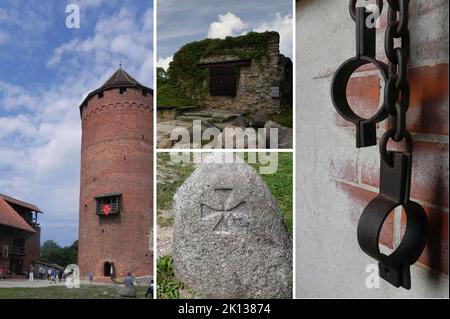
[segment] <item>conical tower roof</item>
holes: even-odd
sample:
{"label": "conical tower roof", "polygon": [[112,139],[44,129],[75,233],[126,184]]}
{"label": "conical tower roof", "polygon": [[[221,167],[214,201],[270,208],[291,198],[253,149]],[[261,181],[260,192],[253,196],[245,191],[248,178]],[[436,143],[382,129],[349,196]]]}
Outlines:
{"label": "conical tower roof", "polygon": [[125,87],[135,86],[138,87],[145,87],[137,81],[133,77],[120,67],[99,89],[102,90],[110,88]]}
{"label": "conical tower roof", "polygon": [[93,96],[103,91],[111,89],[127,87],[137,88],[149,93],[153,95],[153,90],[150,88],[143,85],[135,79],[120,66],[119,69],[99,88],[89,93],[80,106],[80,114],[82,113],[82,109],[84,104]]}

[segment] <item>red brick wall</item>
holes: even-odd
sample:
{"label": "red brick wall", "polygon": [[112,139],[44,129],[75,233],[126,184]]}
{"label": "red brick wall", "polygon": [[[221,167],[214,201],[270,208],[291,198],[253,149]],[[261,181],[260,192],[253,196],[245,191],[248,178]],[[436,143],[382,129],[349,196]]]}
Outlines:
{"label": "red brick wall", "polygon": [[[429,218],[430,228],[427,246],[419,261],[419,265],[432,268],[440,272],[448,274],[448,134],[448,41],[441,36],[441,32],[431,32],[426,36],[419,34],[413,24],[423,26],[434,21],[434,15],[440,10],[449,10],[445,0],[433,0],[418,4],[411,19],[412,29],[412,57],[409,73],[409,79],[411,90],[411,99],[410,108],[407,114],[407,126],[414,138],[413,166],[411,198],[424,206]],[[379,184],[379,162],[374,152],[363,149],[360,154],[370,151],[370,155],[363,155],[359,157],[343,157],[332,160],[329,166],[336,180],[336,185],[348,193],[349,199],[355,202],[355,214],[360,214],[367,202],[377,195]],[[380,90],[383,83],[381,76],[370,67],[364,67],[359,70],[348,86],[349,101],[351,105],[358,105],[357,113],[363,116],[374,114],[380,105]],[[392,213],[382,232],[381,243],[390,248],[397,245],[404,227],[405,220],[404,216],[395,223]],[[386,9],[381,22],[382,28],[378,31],[379,45],[383,42],[386,22]],[[339,127],[349,127],[354,125],[346,122],[336,114],[335,125]],[[378,138],[386,129],[387,121],[380,123],[378,130]],[[383,50],[379,50],[379,59],[386,61]],[[392,149],[401,149],[401,145],[392,145]]]}
{"label": "red brick wall", "polygon": [[[103,276],[103,262],[114,262],[117,276],[123,276],[130,271],[137,275],[149,275],[153,273],[152,229],[153,201],[153,110],[151,93],[144,97],[139,89],[128,88],[125,95],[119,95],[119,89],[106,90],[102,99],[95,96],[90,99],[82,115],[82,133],[79,239],[79,264],[82,276],[93,270],[96,277]],[[95,214],[95,196],[115,192],[122,193],[121,215],[101,218]]]}

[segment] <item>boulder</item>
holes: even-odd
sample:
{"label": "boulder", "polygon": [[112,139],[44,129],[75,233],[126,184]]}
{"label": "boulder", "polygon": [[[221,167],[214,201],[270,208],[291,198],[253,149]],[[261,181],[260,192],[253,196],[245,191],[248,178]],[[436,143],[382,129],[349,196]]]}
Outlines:
{"label": "boulder", "polygon": [[276,202],[266,184],[253,168],[246,164],[201,164],[177,191],[174,197],[174,230],[172,248],[173,264],[176,277],[190,288],[207,298],[292,298],[292,241]]}
{"label": "boulder", "polygon": [[266,122],[271,120],[271,116],[267,111],[263,110],[260,110],[258,111],[252,115],[253,125],[255,127],[260,128],[264,127],[264,126]]}
{"label": "boulder", "polygon": [[136,287],[134,286],[130,286],[121,285],[117,286],[117,294],[121,297],[136,298],[136,292],[137,294]]}
{"label": "boulder", "polygon": [[231,123],[232,125],[238,127],[248,127],[250,123],[249,119],[244,116],[237,116]]}
{"label": "boulder", "polygon": [[264,128],[268,129],[266,135],[267,137],[267,142],[266,142],[268,149],[270,146],[270,131],[269,129],[277,129],[278,131],[278,149],[292,149],[293,147],[293,129],[283,126],[277,123],[272,121],[269,121],[265,123]]}

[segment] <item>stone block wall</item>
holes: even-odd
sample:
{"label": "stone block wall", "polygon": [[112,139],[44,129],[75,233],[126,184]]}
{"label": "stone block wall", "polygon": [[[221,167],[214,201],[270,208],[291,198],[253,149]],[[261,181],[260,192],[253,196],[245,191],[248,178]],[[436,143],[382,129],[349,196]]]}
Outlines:
{"label": "stone block wall", "polygon": [[[426,248],[416,265],[411,267],[412,290],[397,289],[380,279],[380,288],[367,289],[365,282],[367,276],[366,267],[377,262],[363,253],[358,244],[356,234],[359,217],[366,204],[378,194],[379,180],[379,157],[378,146],[357,150],[355,146],[355,126],[345,121],[336,112],[330,99],[330,86],[335,70],[347,59],[355,55],[355,25],[348,12],[348,1],[336,0],[302,0],[296,2],[297,82],[296,96],[297,140],[297,263],[296,292],[298,297],[448,297],[448,169],[449,165],[448,138],[448,0],[411,0],[410,20],[411,40],[411,60],[409,68],[409,79],[411,87],[411,101],[406,123],[414,138],[413,168],[411,196],[413,200],[423,205],[428,215],[430,230]],[[349,101],[358,114],[369,116],[381,105],[380,92],[384,86],[381,75],[370,66],[358,70],[348,86]],[[384,250],[391,250],[399,244],[405,225],[405,220],[400,207],[391,215],[384,227],[381,236],[381,243]],[[377,30],[377,51],[379,59],[386,61],[383,48],[386,23],[387,3]],[[377,137],[381,136],[386,129],[387,122],[381,122],[377,130]]]}
{"label": "stone block wall", "polygon": [[[287,112],[292,106],[292,61],[279,53],[279,36],[277,32],[272,32],[268,44],[267,55],[262,57],[260,61],[252,60],[250,66],[239,66],[236,97],[206,95],[205,106],[215,109],[234,110],[253,113],[259,110],[265,110],[270,113],[276,113]],[[201,63],[208,63],[230,61],[240,59],[235,56],[214,56],[202,60]],[[285,96],[276,98],[272,97],[272,87],[280,87],[280,95],[282,91]],[[250,48],[232,48],[236,50],[242,49],[247,50]],[[209,87],[209,77],[208,83],[203,84]]]}

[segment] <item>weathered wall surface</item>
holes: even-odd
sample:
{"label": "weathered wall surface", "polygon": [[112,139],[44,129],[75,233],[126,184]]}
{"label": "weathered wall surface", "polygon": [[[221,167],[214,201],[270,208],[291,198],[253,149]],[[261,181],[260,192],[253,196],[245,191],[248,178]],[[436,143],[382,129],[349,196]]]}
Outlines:
{"label": "weathered wall surface", "polygon": [[[297,62],[297,194],[296,263],[297,267],[296,284],[296,297],[448,297],[448,126],[448,0],[419,0],[411,1],[410,27],[411,31],[411,61],[410,65],[411,105],[407,114],[408,128],[413,134],[415,143],[412,186],[412,198],[425,207],[430,223],[430,233],[427,246],[418,263],[411,268],[412,287],[410,291],[395,288],[381,280],[379,289],[367,289],[365,283],[367,265],[376,263],[373,259],[364,254],[358,245],[356,234],[358,219],[364,207],[378,192],[379,153],[377,146],[359,150],[355,148],[355,127],[341,119],[333,107],[330,96],[330,88],[332,77],[338,66],[348,58],[355,55],[355,25],[348,12],[348,1],[336,0],[297,0],[296,20]],[[361,114],[371,115],[380,104],[379,89],[384,85],[377,72],[367,69],[359,71],[349,85],[350,103],[359,105],[357,111]],[[401,211],[396,211],[383,230],[381,241],[385,250],[394,247],[399,243],[404,222]],[[385,9],[377,36],[377,46],[379,57],[385,60],[383,47],[387,8]],[[380,137],[386,128],[385,123],[381,123],[376,134]]]}
{"label": "weathered wall surface", "polygon": [[[79,242],[79,266],[83,276],[92,271],[96,276],[103,276],[103,262],[114,262],[117,276],[123,276],[130,271],[135,275],[151,275],[153,271],[152,230],[153,197],[152,193],[153,183],[153,108],[151,95],[143,96],[140,90],[128,88],[125,95],[119,95],[119,88],[105,91],[103,98],[92,96],[83,112],[82,125],[83,134],[82,139]],[[96,215],[96,207],[95,196],[109,193],[122,193],[120,215],[103,218]]]}
{"label": "weathered wall surface", "polygon": [[[246,111],[254,113],[259,110],[265,110],[270,113],[279,113],[287,110],[288,106],[285,101],[280,97],[276,98],[272,97],[272,87],[280,87],[284,88],[292,84],[292,79],[289,78],[290,72],[289,68],[292,68],[292,64],[288,63],[288,59],[280,54],[279,47],[279,35],[273,32],[268,44],[267,55],[262,57],[260,62],[253,59],[250,66],[242,66],[237,74],[239,78],[236,93],[236,97],[218,96],[211,96],[209,93],[206,97],[206,105],[211,108],[218,109]],[[201,63],[221,62],[239,59],[238,57],[230,56],[215,56],[209,58],[203,59]],[[288,92],[283,93],[292,95],[292,89]],[[209,79],[206,85],[209,86]],[[248,50],[248,48],[243,49]]]}

